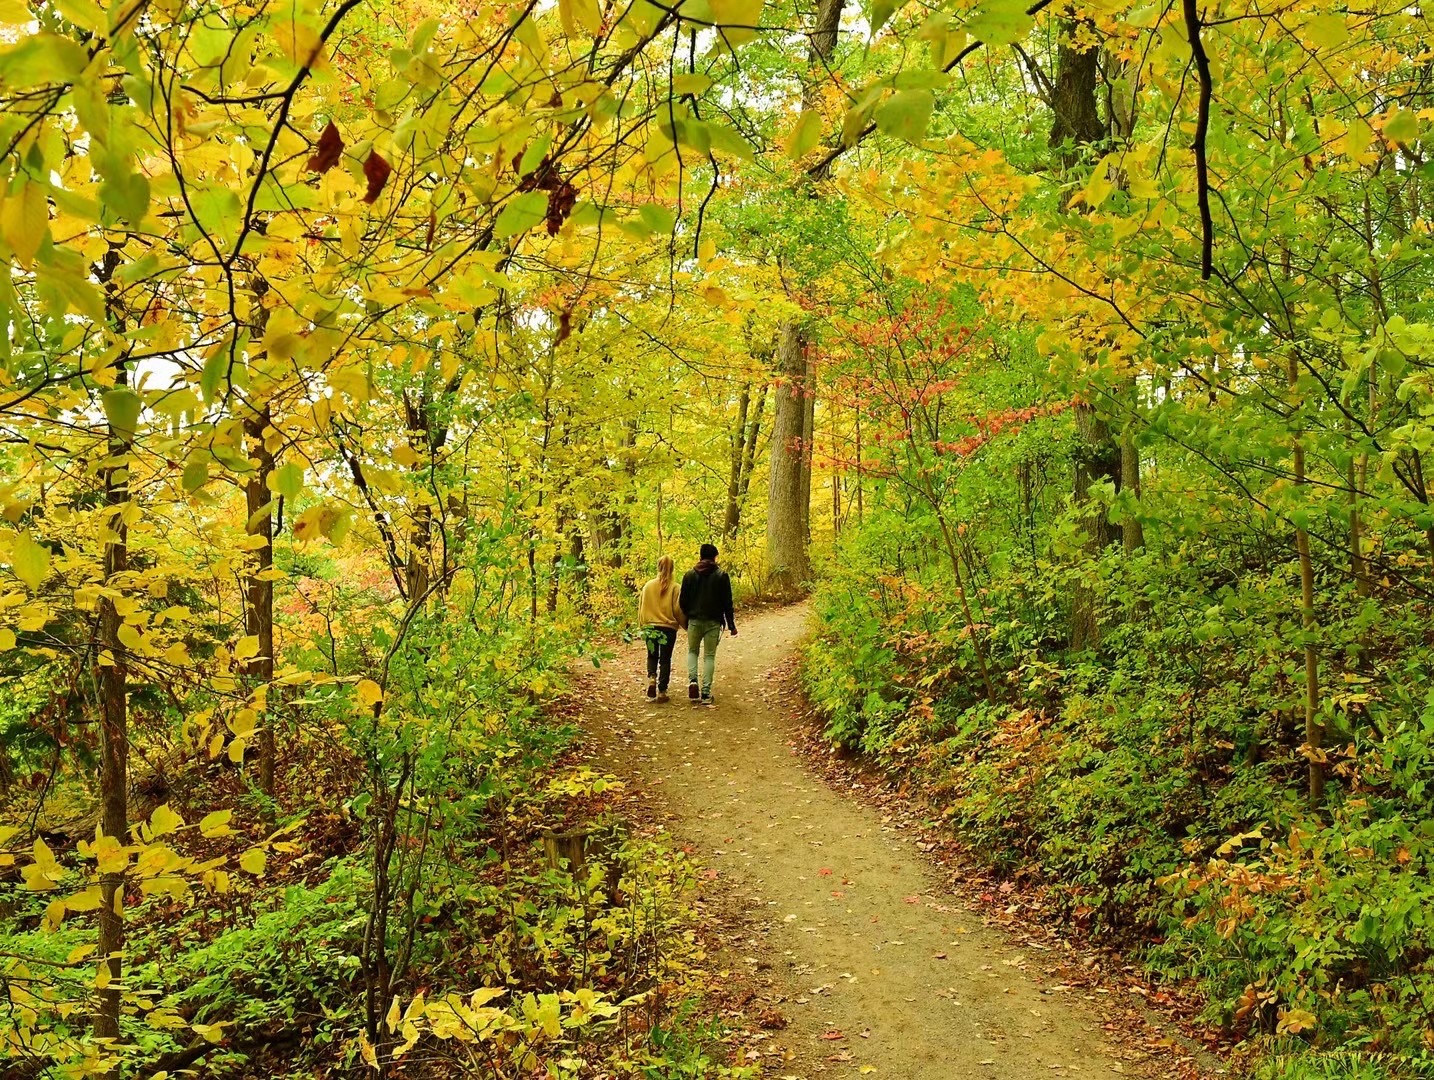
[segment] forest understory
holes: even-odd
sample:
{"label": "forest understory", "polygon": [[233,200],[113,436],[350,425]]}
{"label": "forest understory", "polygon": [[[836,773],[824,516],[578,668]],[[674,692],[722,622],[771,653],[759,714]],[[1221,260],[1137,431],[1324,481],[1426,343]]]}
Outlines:
{"label": "forest understory", "polygon": [[[700,1080],[846,1071],[915,1080],[957,1062],[973,1076],[1165,1066],[1133,998],[1176,1018],[1169,1053],[1250,1080],[1423,1080],[1434,1075],[1434,508],[1424,457],[1434,449],[1434,36],[1425,9],[1389,0],[0,0],[0,1073],[7,1078],[274,1077]],[[686,707],[684,627],[719,648],[715,707]],[[644,657],[677,635],[676,703],[647,712]],[[855,800],[820,785],[793,752],[870,769]],[[782,912],[780,924],[708,917],[716,895]],[[964,907],[924,856],[959,851]],[[782,695],[798,693],[816,737],[792,735]],[[1058,975],[1034,941],[1102,970]],[[794,655],[792,684],[762,680]]]}

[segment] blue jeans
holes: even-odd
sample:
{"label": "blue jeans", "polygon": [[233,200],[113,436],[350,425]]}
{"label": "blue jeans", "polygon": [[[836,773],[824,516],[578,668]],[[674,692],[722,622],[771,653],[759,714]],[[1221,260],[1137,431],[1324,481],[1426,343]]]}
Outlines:
{"label": "blue jeans", "polygon": [[710,697],[715,667],[715,655],[722,633],[722,623],[714,621],[692,619],[687,628],[689,682],[695,683],[699,681],[699,652],[705,649],[701,658],[701,671],[700,692],[703,697]]}

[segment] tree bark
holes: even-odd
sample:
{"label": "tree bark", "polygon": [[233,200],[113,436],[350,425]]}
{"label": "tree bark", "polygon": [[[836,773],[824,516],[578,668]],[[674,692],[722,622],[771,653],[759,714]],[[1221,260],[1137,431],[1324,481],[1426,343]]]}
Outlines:
{"label": "tree bark", "polygon": [[729,449],[730,457],[727,496],[722,535],[728,542],[735,536],[740,522],[740,497],[746,438],[751,397],[750,385],[744,385],[739,395],[737,422],[729,437]]}
{"label": "tree bark", "polygon": [[[1121,477],[1121,457],[1119,448],[1111,437],[1108,426],[1088,404],[1080,403],[1073,409],[1077,431],[1074,468],[1074,502],[1080,510],[1085,536],[1084,552],[1091,561],[1096,560],[1117,538],[1117,532],[1104,508],[1092,500],[1088,490],[1096,483],[1107,482],[1119,489]],[[1081,582],[1072,593],[1071,647],[1076,650],[1091,648],[1100,641],[1101,629],[1094,592],[1087,584]]]}
{"label": "tree bark", "polygon": [[[814,401],[809,401],[808,330],[798,319],[791,319],[781,326],[777,351],[777,370],[781,381],[776,394],[770,467],[767,533],[767,556],[773,589],[790,595],[800,590],[810,574],[808,547],[810,516],[810,469],[809,446],[814,418]],[[836,44],[844,0],[819,0],[809,41],[808,58],[809,76],[803,80],[802,101],[804,110],[816,107],[824,71]]]}
{"label": "tree bark", "polygon": [[1122,434],[1119,450],[1120,454],[1120,474],[1119,489],[1126,493],[1135,505],[1135,511],[1123,521],[1120,529],[1125,553],[1129,557],[1144,547],[1143,525],[1138,515],[1140,511],[1139,503],[1142,496],[1139,451],[1135,442],[1133,427],[1139,415],[1138,406],[1138,388],[1133,376],[1128,380],[1127,393],[1131,417]]}
{"label": "tree bark", "polygon": [[[128,807],[127,654],[119,635],[122,619],[112,597],[102,596],[99,601],[100,659],[98,677],[101,716],[100,825],[102,833],[124,846],[128,838]],[[106,985],[100,991],[92,1028],[96,1039],[118,1040],[125,933],[123,906],[127,875],[123,871],[103,874],[100,879],[101,901],[98,911],[98,963],[106,969]],[[107,457],[103,469],[106,514],[104,520],[104,578],[107,589],[121,589],[128,570],[127,527],[124,516],[129,502],[128,475],[132,438],[110,426],[107,433]],[[108,313],[115,332],[122,335],[125,325],[111,281],[120,261],[119,248],[111,246],[99,269],[105,287]],[[116,375],[116,387],[127,387],[127,373],[121,365]]]}
{"label": "tree bark", "polygon": [[[1304,706],[1305,734],[1305,750],[1308,761],[1308,795],[1311,805],[1317,808],[1323,800],[1324,772],[1322,758],[1323,727],[1318,715],[1320,698],[1319,661],[1315,637],[1317,628],[1314,601],[1314,577],[1308,530],[1301,525],[1296,525],[1295,536],[1301,586],[1301,621],[1304,640],[1303,651],[1306,683]],[[1297,425],[1292,444],[1294,481],[1297,493],[1307,494],[1309,490],[1302,431]],[[1296,398],[1298,391],[1298,362],[1294,356],[1288,360],[1287,379],[1292,400]]]}
{"label": "tree bark", "polygon": [[[1059,170],[1066,173],[1080,164],[1092,147],[1106,139],[1106,129],[1099,112],[1097,94],[1099,82],[1099,49],[1076,45],[1076,36],[1083,23],[1073,20],[1063,20],[1057,50],[1057,72],[1048,97],[1054,118],[1049,142]],[[1082,515],[1086,536],[1085,551],[1094,559],[1116,538],[1105,512],[1089,505],[1089,488],[1094,482],[1109,479],[1118,489],[1122,475],[1121,453],[1107,426],[1089,403],[1079,402],[1074,409],[1077,432],[1074,478],[1074,502],[1085,511]],[[1071,648],[1086,649],[1099,641],[1101,629],[1093,590],[1082,584],[1072,593]]]}
{"label": "tree bark", "polygon": [[[258,686],[268,687],[272,683],[274,670],[273,583],[270,577],[273,561],[273,517],[268,505],[274,497],[268,486],[274,467],[274,456],[264,441],[272,422],[271,409],[267,404],[244,423],[249,455],[259,463],[246,482],[247,534],[263,538],[263,544],[255,553],[254,570],[245,581],[245,633],[258,639],[258,653],[245,664],[245,674]],[[272,719],[272,705],[266,691],[264,720],[259,731],[259,787],[271,799],[275,793],[275,764],[276,750]]]}
{"label": "tree bark", "polygon": [[811,502],[812,478],[815,438],[815,366],[810,357],[810,341],[807,348],[803,350],[807,355],[804,379],[804,408],[802,442],[802,462],[801,489],[807,493],[801,504],[803,519],[803,541],[809,548],[811,540]]}
{"label": "tree bark", "polygon": [[803,478],[810,478],[804,467],[805,452],[802,443],[807,424],[806,387],[806,334],[799,324],[792,322],[784,325],[777,352],[777,365],[780,382],[776,389],[770,467],[767,531],[767,558],[772,588],[783,595],[800,591],[810,572],[806,539],[807,513],[803,503],[809,503],[809,489],[803,487]]}

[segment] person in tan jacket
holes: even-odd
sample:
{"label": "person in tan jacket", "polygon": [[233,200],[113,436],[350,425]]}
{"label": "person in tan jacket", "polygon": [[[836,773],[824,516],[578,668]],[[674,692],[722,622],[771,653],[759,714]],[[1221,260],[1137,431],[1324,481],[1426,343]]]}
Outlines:
{"label": "person in tan jacket", "polygon": [[672,658],[678,629],[686,626],[686,619],[679,605],[680,591],[674,579],[674,562],[669,556],[663,556],[657,561],[658,575],[647,582],[639,593],[638,622],[647,647],[648,698],[661,702],[667,702]]}

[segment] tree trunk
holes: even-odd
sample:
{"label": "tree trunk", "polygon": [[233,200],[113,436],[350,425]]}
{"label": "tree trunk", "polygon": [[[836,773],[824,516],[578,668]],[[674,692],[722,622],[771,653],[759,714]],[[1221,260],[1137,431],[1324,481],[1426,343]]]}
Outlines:
{"label": "tree trunk", "polygon": [[730,456],[727,498],[722,535],[728,542],[735,536],[740,522],[740,497],[749,408],[751,399],[750,385],[744,385],[739,396],[737,422],[729,437],[729,450]]}
{"label": "tree trunk", "polygon": [[804,408],[802,442],[802,462],[801,489],[807,493],[801,504],[803,515],[803,528],[802,533],[804,542],[809,548],[811,540],[811,497],[815,434],[815,365],[810,358],[810,342],[804,351],[807,355],[804,379]]}
{"label": "tree trunk", "polygon": [[754,470],[761,427],[764,416],[768,388],[764,384],[759,390],[747,432],[743,460],[741,479],[739,487],[739,509],[745,506],[751,479]]}
{"label": "tree trunk", "polygon": [[[273,517],[268,505],[274,498],[268,483],[274,468],[274,457],[264,440],[273,420],[268,404],[244,422],[248,454],[259,463],[246,482],[247,534],[263,538],[263,544],[255,553],[254,571],[245,581],[245,633],[258,639],[258,653],[245,664],[245,674],[258,686],[268,687],[272,683],[274,667],[273,598],[274,591],[270,573],[273,563]],[[275,742],[272,719],[272,703],[265,693],[265,717],[259,733],[259,787],[271,799],[275,793]]]}
{"label": "tree trunk", "polygon": [[1140,512],[1141,484],[1139,451],[1134,439],[1134,425],[1139,417],[1137,384],[1133,376],[1128,382],[1127,393],[1130,409],[1130,418],[1122,434],[1120,445],[1120,475],[1119,488],[1134,502],[1135,510],[1121,524],[1121,534],[1125,554],[1129,557],[1144,547],[1143,525],[1138,516]]}
{"label": "tree trunk", "polygon": [[[101,718],[101,832],[124,846],[128,838],[127,795],[128,778],[127,685],[127,655],[119,633],[123,621],[112,597],[102,595],[99,601],[100,657],[98,676]],[[104,971],[92,1028],[96,1039],[118,1040],[125,931],[123,908],[127,877],[123,871],[100,876],[101,901],[98,911],[98,962]],[[129,502],[128,473],[132,437],[109,427],[103,475],[105,491],[104,577],[107,588],[121,588],[128,569],[127,524],[123,518]],[[124,321],[110,281],[120,262],[118,247],[109,248],[99,269],[107,295],[107,310],[116,333],[123,333]],[[116,375],[116,388],[127,387],[127,374],[122,366]]]}
{"label": "tree trunk", "polygon": [[[1077,431],[1075,458],[1074,501],[1080,509],[1085,538],[1084,550],[1089,560],[1094,561],[1117,539],[1117,530],[1110,522],[1106,510],[1091,499],[1089,488],[1096,483],[1107,482],[1119,489],[1121,477],[1121,457],[1119,448],[1111,438],[1108,426],[1088,404],[1080,403],[1074,409]],[[1079,583],[1072,594],[1071,648],[1077,650],[1093,647],[1100,641],[1101,629],[1094,592],[1086,583]]]}
{"label": "tree trunk", "polygon": [[806,340],[803,328],[794,322],[783,327],[776,358],[780,382],[776,389],[770,467],[767,531],[767,558],[772,587],[781,594],[796,593],[809,576],[806,534],[807,512],[803,505],[809,502],[809,490],[801,486],[805,473],[802,440],[806,429],[807,409],[805,397],[806,359]]}
{"label": "tree trunk", "polygon": [[[814,403],[806,398],[810,394],[806,328],[797,320],[788,320],[780,327],[777,351],[777,372],[782,381],[778,386],[774,411],[767,528],[767,555],[773,588],[782,593],[796,593],[810,575],[808,549],[810,489],[810,463],[807,446],[810,440]],[[808,61],[810,76],[803,80],[802,101],[804,110],[817,107],[826,65],[835,49],[844,0],[818,0],[815,22],[809,38]]]}
{"label": "tree trunk", "polygon": [[[1048,99],[1054,116],[1049,142],[1059,170],[1066,173],[1081,163],[1091,147],[1107,136],[1097,103],[1099,76],[1099,49],[1074,44],[1083,23],[1067,19],[1061,23],[1056,76]],[[1097,481],[1108,480],[1119,487],[1122,474],[1121,452],[1105,422],[1083,401],[1074,407],[1077,431],[1075,455],[1074,495],[1076,504],[1085,510],[1082,519],[1086,532],[1085,551],[1095,559],[1116,537],[1105,513],[1089,506],[1088,488]],[[1071,647],[1078,650],[1092,646],[1100,639],[1100,626],[1095,597],[1090,587],[1079,585],[1072,597]]]}
{"label": "tree trunk", "polygon": [[[1303,651],[1306,682],[1304,708],[1305,730],[1305,751],[1308,761],[1308,797],[1312,806],[1318,807],[1322,801],[1324,785],[1324,772],[1322,758],[1323,728],[1318,716],[1320,699],[1319,662],[1316,640],[1316,620],[1314,602],[1314,578],[1308,530],[1301,525],[1296,525],[1295,534],[1301,586],[1301,620],[1304,639]],[[1308,494],[1308,485],[1302,430],[1297,426],[1292,444],[1294,481],[1297,493]],[[1292,356],[1288,361],[1287,378],[1292,400],[1298,395],[1298,361]]]}

